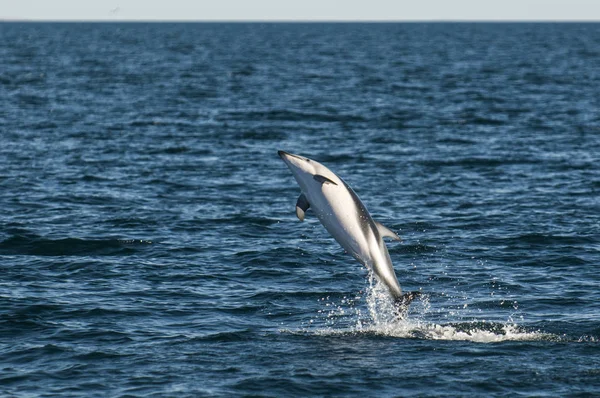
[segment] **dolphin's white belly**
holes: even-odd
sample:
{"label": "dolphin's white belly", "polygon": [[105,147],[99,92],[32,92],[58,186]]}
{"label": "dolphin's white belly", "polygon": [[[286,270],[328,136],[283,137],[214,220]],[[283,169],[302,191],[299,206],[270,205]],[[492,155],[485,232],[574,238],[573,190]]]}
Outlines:
{"label": "dolphin's white belly", "polygon": [[358,197],[353,197],[349,190],[325,185],[320,192],[307,195],[316,216],[326,229],[345,250],[360,262],[371,270],[387,285],[394,297],[400,297],[402,292],[398,282],[386,247],[380,236],[373,231],[374,222],[364,207],[360,209],[357,205]]}
{"label": "dolphin's white belly", "polygon": [[367,266],[371,266],[369,262],[371,250],[369,244],[374,242],[369,242],[369,234],[372,235],[370,228],[364,228],[363,223],[368,223],[368,220],[356,216],[359,211],[354,200],[347,190],[342,190],[331,187],[324,186],[323,191],[319,194],[309,198],[313,210],[320,221],[327,230],[346,251]]}

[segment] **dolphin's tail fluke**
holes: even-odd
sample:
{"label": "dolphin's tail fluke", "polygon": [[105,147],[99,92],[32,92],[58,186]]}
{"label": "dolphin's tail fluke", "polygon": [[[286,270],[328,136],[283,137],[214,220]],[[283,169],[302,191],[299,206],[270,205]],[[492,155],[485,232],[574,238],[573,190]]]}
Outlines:
{"label": "dolphin's tail fluke", "polygon": [[409,306],[414,299],[421,296],[421,292],[417,291],[412,291],[414,292],[409,292],[402,295],[394,300],[395,309],[396,315],[400,318],[405,318],[408,311]]}

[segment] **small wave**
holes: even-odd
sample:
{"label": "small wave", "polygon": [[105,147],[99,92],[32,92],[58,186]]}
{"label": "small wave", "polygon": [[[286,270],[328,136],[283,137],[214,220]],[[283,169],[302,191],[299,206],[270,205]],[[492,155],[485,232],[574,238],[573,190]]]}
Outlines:
{"label": "small wave", "polygon": [[460,146],[465,145],[476,145],[477,141],[470,139],[459,137],[445,137],[438,139],[438,143],[443,144]]}
{"label": "small wave", "polygon": [[486,240],[491,243],[505,245],[517,245],[538,246],[542,246],[546,247],[550,245],[577,245],[594,244],[598,243],[598,239],[594,236],[588,235],[561,235],[534,233],[528,233],[505,237],[496,237],[490,236],[486,237]]}
{"label": "small wave", "polygon": [[324,123],[341,122],[362,122],[366,119],[360,116],[349,114],[344,114],[321,112],[307,112],[298,110],[282,109],[277,109],[260,111],[262,110],[234,111],[221,113],[218,119],[224,121],[237,121],[241,120],[262,121],[303,122],[320,122]]}
{"label": "small wave", "polygon": [[10,237],[0,243],[0,254],[7,255],[27,255],[50,256],[80,256],[103,255],[123,255],[134,254],[140,246],[150,245],[154,242],[148,240],[128,239],[129,240],[113,239],[84,239],[74,238],[52,239],[43,238],[39,236],[31,234],[18,234]]}
{"label": "small wave", "polygon": [[28,106],[26,105],[39,106],[45,105],[49,102],[47,98],[39,95],[33,94],[18,94],[17,98],[21,105]]}
{"label": "small wave", "polygon": [[406,244],[402,246],[398,245],[390,250],[390,253],[396,252],[401,253],[410,253],[414,254],[423,253],[434,253],[438,252],[438,248],[435,246],[418,243],[416,244]]}
{"label": "small wave", "polygon": [[254,333],[249,329],[240,330],[223,332],[212,333],[199,337],[195,337],[194,340],[205,342],[220,343],[227,343],[249,341],[254,337]]}
{"label": "small wave", "polygon": [[489,167],[497,167],[511,165],[527,165],[540,163],[541,161],[534,158],[522,158],[496,157],[498,158],[482,156],[484,157],[470,157],[428,160],[422,160],[418,163],[427,167],[455,167],[453,166],[470,168]]}
{"label": "small wave", "polygon": [[467,119],[467,121],[469,124],[489,126],[498,126],[506,124],[506,121],[497,119],[479,116],[477,116]]}

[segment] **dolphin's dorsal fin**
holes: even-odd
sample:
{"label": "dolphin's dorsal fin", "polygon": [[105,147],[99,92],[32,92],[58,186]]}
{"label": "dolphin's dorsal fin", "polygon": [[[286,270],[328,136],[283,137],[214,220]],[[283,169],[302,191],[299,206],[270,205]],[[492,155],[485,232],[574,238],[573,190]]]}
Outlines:
{"label": "dolphin's dorsal fin", "polygon": [[401,238],[394,232],[380,223],[376,221],[374,221],[377,228],[381,237],[389,237],[395,240],[400,241],[401,241]]}
{"label": "dolphin's dorsal fin", "polygon": [[330,179],[322,175],[315,175],[314,174],[313,179],[321,183],[322,184],[328,184],[339,185]]}
{"label": "dolphin's dorsal fin", "polygon": [[296,205],[296,214],[299,220],[303,222],[305,215],[305,213],[310,206],[310,205],[304,194],[302,192],[298,198]]}

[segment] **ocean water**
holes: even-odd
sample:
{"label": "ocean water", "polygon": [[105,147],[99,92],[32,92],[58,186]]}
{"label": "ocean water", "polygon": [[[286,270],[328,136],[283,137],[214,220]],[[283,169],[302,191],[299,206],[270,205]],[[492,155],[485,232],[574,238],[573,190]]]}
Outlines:
{"label": "ocean water", "polygon": [[[593,396],[600,392],[600,24],[510,23],[313,24],[223,23],[0,23],[0,395],[9,397],[56,396],[268,396]],[[387,243],[402,288],[423,291],[423,298],[413,303],[405,320],[394,319],[386,291],[330,237],[312,214],[301,224],[293,214],[299,188],[277,153],[281,149],[323,162],[352,186],[376,219],[400,234],[404,241]]]}

